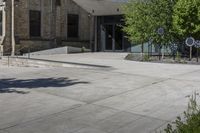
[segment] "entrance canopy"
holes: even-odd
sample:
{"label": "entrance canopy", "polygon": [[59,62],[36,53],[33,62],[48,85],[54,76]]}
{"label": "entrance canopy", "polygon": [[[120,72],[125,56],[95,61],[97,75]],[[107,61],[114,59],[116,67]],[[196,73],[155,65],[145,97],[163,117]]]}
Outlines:
{"label": "entrance canopy", "polygon": [[129,0],[72,0],[85,10],[89,13],[95,16],[99,16],[114,15],[118,15],[122,14],[121,8],[122,4],[128,1]]}

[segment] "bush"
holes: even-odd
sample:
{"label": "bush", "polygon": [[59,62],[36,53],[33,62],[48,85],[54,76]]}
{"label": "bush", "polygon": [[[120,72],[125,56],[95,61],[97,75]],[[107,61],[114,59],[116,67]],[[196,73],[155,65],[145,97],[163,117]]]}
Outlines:
{"label": "bush", "polygon": [[176,60],[179,64],[181,61],[181,55],[177,50],[176,56]]}
{"label": "bush", "polygon": [[84,47],[83,48],[82,46],[81,51],[83,54],[86,50],[86,48]]}
{"label": "bush", "polygon": [[144,54],[143,57],[142,61],[147,61],[145,62],[151,61],[149,55],[148,54]]}
{"label": "bush", "polygon": [[[181,117],[177,117],[176,121],[171,124],[168,124],[167,128],[163,131],[165,131],[165,133],[200,133],[200,109],[198,105],[197,104],[196,98],[197,94],[196,92],[191,98],[189,102],[187,111],[184,112],[184,120],[181,119]],[[173,128],[174,126],[175,128],[175,129]]]}
{"label": "bush", "polygon": [[134,56],[133,54],[128,54],[125,58],[125,60],[133,60]]}

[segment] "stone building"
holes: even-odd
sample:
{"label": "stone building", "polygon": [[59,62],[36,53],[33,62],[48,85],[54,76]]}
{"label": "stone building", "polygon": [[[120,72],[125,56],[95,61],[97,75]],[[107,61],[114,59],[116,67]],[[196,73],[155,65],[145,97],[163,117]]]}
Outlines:
{"label": "stone building", "polygon": [[[121,30],[120,25],[123,24],[122,19],[122,15],[120,6],[122,0],[119,1],[115,0],[14,0],[14,30],[15,48],[15,52],[24,51],[26,52],[29,48],[33,51],[69,45],[77,47],[84,47],[89,48],[93,51],[126,51],[129,49],[130,45],[124,36],[124,34]],[[0,38],[1,40],[0,45],[2,45],[5,53],[11,52],[12,47],[11,43],[12,39],[12,33],[11,29],[12,25],[12,18],[11,20],[12,12],[12,0],[0,0],[1,5],[0,10],[1,19],[0,24]]]}

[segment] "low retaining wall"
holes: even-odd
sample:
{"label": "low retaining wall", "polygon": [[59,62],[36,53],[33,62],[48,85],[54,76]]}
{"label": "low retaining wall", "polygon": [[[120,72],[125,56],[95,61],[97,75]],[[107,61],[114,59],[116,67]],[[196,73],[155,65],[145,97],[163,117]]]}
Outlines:
{"label": "low retaining wall", "polygon": [[29,53],[31,54],[27,53],[23,55],[27,56],[28,54],[31,55],[47,55],[60,54],[64,54],[77,53],[86,52],[90,52],[90,50],[86,49],[79,48],[67,46],[65,47],[63,47],[51,49],[40,51]]}

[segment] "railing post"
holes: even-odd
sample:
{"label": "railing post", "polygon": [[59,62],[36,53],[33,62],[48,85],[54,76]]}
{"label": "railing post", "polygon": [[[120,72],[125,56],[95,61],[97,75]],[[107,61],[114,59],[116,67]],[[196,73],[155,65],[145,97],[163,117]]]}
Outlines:
{"label": "railing post", "polygon": [[8,54],[8,68],[10,65],[10,56]]}
{"label": "railing post", "polygon": [[28,59],[30,59],[30,48],[28,48]]}

